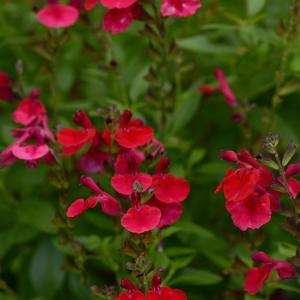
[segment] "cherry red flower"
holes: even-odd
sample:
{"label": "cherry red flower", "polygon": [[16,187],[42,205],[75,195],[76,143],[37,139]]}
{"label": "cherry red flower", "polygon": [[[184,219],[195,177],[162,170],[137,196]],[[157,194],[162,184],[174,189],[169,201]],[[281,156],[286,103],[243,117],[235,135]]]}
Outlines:
{"label": "cherry red flower", "polygon": [[98,204],[100,204],[104,213],[111,216],[117,216],[121,214],[122,210],[119,201],[114,198],[110,195],[100,189],[94,180],[90,177],[82,177],[80,181],[86,187],[92,190],[96,195],[91,196],[86,200],[82,199],[78,199],[73,202],[68,208],[66,213],[67,217],[73,218],[78,216],[85,212],[88,208],[94,208]]}
{"label": "cherry red flower", "polygon": [[[288,189],[289,189],[289,193],[293,199],[296,199],[298,195],[300,192],[300,182],[298,179],[291,177],[293,176],[300,173],[300,164],[290,164],[285,171],[285,175],[287,179]],[[281,183],[281,185],[283,181],[281,177],[278,178],[279,183]]]}
{"label": "cherry red flower", "polygon": [[114,165],[114,169],[116,174],[129,174],[137,172],[139,167],[144,160],[145,160],[145,156],[144,153],[136,149],[121,149],[118,153],[116,157]]}
{"label": "cherry red flower", "polygon": [[12,90],[12,84],[13,82],[11,78],[4,72],[0,70],[0,100],[11,100],[14,98],[14,94]]}
{"label": "cherry red flower", "polygon": [[161,12],[163,16],[168,16],[179,17],[179,18],[183,17],[187,17],[195,14],[197,10],[201,7],[201,2],[198,0],[162,0]]}
{"label": "cherry red flower", "polygon": [[252,255],[252,260],[257,263],[261,263],[262,265],[258,267],[253,267],[248,270],[245,281],[244,288],[249,294],[253,295],[260,291],[273,270],[277,272],[278,276],[282,279],[286,279],[290,278],[294,276],[296,271],[293,265],[285,261],[280,260],[276,260],[270,257],[264,252],[257,252]]}
{"label": "cherry red flower", "polygon": [[218,68],[214,70],[214,74],[219,83],[220,84],[216,87],[205,86],[201,86],[197,89],[202,93],[207,94],[211,94],[216,92],[220,92],[222,93],[227,104],[231,107],[236,107],[238,103],[235,95],[229,85],[224,73],[221,69]]}
{"label": "cherry red flower", "polygon": [[52,28],[65,28],[71,26],[77,22],[79,15],[79,11],[74,6],[70,5],[61,4],[56,0],[48,0],[48,5],[43,8],[39,11],[38,10],[37,17],[38,21],[47,27]]}
{"label": "cherry red flower", "polygon": [[121,222],[122,226],[130,232],[140,234],[151,230],[157,227],[160,221],[161,217],[161,212],[158,208],[149,206],[150,205],[140,205],[142,206],[130,208],[123,216],[121,220]]}
{"label": "cherry red flower", "polygon": [[273,211],[277,210],[279,206],[278,195],[270,190],[269,187],[274,181],[272,173],[253,159],[249,152],[244,150],[237,154],[233,151],[225,151],[221,152],[221,157],[225,160],[239,164],[238,168],[233,170],[229,167],[223,180],[216,189],[216,193],[223,190],[226,201],[226,209],[230,214],[235,225],[242,230],[253,229],[257,229],[269,222]]}
{"label": "cherry red flower", "polygon": [[164,173],[164,169],[168,166],[169,162],[168,158],[162,158],[159,163],[157,167],[156,171],[152,179],[152,186],[154,193],[155,197],[162,202],[169,203],[176,203],[184,201],[187,197],[190,191],[190,187],[188,181],[182,178],[177,177],[169,173]]}
{"label": "cherry red flower", "polygon": [[127,279],[123,279],[121,283],[122,288],[128,290],[125,292],[121,292],[117,298],[114,298],[114,300],[187,300],[186,294],[182,291],[178,289],[173,289],[167,286],[161,286],[161,279],[156,273],[152,280],[152,285],[149,291],[145,295],[139,290],[136,287],[131,281]]}
{"label": "cherry red flower", "polygon": [[185,293],[181,290],[177,289],[173,289],[167,286],[161,286],[161,279],[157,274],[153,277],[152,281],[152,285],[150,290],[146,295],[146,296],[145,300],[168,300],[172,299],[173,300],[187,300],[187,297]]}
{"label": "cherry red flower", "polygon": [[152,128],[141,124],[143,123],[139,120],[131,120],[132,116],[131,112],[125,111],[120,118],[120,128],[116,131],[115,135],[115,139],[119,145],[125,148],[129,148],[130,149],[145,145],[146,144],[151,141],[154,132]]}
{"label": "cherry red flower", "polygon": [[114,175],[111,179],[111,184],[115,190],[119,193],[123,195],[130,195],[136,191],[134,184],[138,184],[141,188],[141,192],[144,192],[151,186],[152,182],[152,176],[148,174],[144,173],[139,173],[135,175],[128,174],[124,174],[124,175],[120,174]]}
{"label": "cherry red flower", "polygon": [[100,4],[100,0],[86,0],[85,3],[84,7],[85,7],[86,10],[90,10],[94,8],[97,4]]}
{"label": "cherry red flower", "polygon": [[128,7],[119,9],[117,8],[112,9],[106,12],[106,13],[103,20],[103,30],[115,34],[122,32],[127,29],[132,22],[136,19],[140,18],[143,12],[141,7],[136,3],[134,3],[134,4]]}
{"label": "cherry red flower", "polygon": [[57,139],[59,143],[63,145],[63,149],[62,151],[63,155],[71,155],[79,151],[87,144],[92,143],[93,139],[97,133],[95,128],[92,125],[87,115],[83,112],[77,112],[73,118],[73,122],[84,128],[77,129],[65,128],[60,130],[57,135]]}
{"label": "cherry red flower", "polygon": [[183,207],[181,203],[165,203],[158,200],[154,197],[152,197],[148,202],[147,200],[147,205],[153,206],[158,208],[160,210],[161,214],[160,223],[156,226],[159,228],[164,228],[164,227],[172,224],[178,221],[181,216],[183,211]]}
{"label": "cherry red flower", "polygon": [[121,285],[122,288],[128,290],[125,292],[121,292],[119,296],[118,297],[113,299],[114,300],[145,300],[144,294],[139,290],[137,288],[131,281],[125,278],[125,279],[122,280]]}

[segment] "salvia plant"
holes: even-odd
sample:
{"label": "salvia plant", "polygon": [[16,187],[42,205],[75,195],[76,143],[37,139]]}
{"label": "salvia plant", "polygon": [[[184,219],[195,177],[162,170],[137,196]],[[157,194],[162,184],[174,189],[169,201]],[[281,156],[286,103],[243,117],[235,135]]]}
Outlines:
{"label": "salvia plant", "polygon": [[233,300],[300,299],[300,202],[300,164],[297,160],[299,116],[300,65],[298,28],[300,19],[300,1],[234,0],[158,0],[86,0],[4,1],[0,10],[0,110],[1,114],[0,177],[0,299],[8,300],[21,299],[44,300],[73,298],[78,299],[135,300]]}

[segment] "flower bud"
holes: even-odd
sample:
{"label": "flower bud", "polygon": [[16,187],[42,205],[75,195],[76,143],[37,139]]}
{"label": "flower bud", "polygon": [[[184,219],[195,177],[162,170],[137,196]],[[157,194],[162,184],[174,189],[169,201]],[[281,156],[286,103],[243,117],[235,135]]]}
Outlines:
{"label": "flower bud", "polygon": [[293,143],[290,143],[287,148],[285,153],[284,154],[282,161],[282,165],[285,166],[288,164],[295,154],[297,150],[298,147],[299,146]]}
{"label": "flower bud", "polygon": [[272,154],[275,154],[276,152],[276,148],[279,142],[279,136],[277,135],[271,134],[267,136],[264,141],[264,145],[263,146],[266,151]]}

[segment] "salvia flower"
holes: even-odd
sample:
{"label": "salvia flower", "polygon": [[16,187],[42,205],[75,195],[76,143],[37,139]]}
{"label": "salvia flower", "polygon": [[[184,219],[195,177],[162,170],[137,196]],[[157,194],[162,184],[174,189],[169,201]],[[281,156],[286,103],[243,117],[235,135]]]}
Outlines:
{"label": "salvia flower", "polygon": [[269,187],[274,181],[272,173],[253,158],[248,151],[244,150],[237,154],[233,151],[223,151],[220,156],[225,160],[236,163],[240,166],[234,170],[228,168],[225,178],[217,188],[215,192],[223,191],[226,201],[226,208],[230,215],[235,225],[242,230],[253,229],[257,229],[269,222],[273,211],[277,210],[279,206],[278,199],[278,195],[272,192]]}
{"label": "salvia flower", "polygon": [[280,279],[289,279],[295,275],[296,271],[293,265],[288,262],[280,260],[276,260],[270,257],[264,252],[260,251],[261,252],[256,252],[252,254],[252,260],[256,263],[260,263],[261,265],[257,267],[253,267],[248,270],[246,277],[244,288],[249,294],[254,295],[262,289],[264,284],[270,275],[272,271],[276,271],[276,272]]}
{"label": "salvia flower", "polygon": [[230,87],[224,73],[221,69],[218,68],[214,70],[214,74],[219,83],[220,84],[216,87],[204,86],[200,86],[198,90],[204,94],[211,94],[217,92],[221,92],[223,95],[226,102],[228,106],[232,107],[236,107],[238,105],[236,97],[234,93]]}
{"label": "salvia flower", "polygon": [[[287,181],[289,193],[293,199],[296,199],[298,195],[300,192],[300,181],[292,176],[296,175],[300,173],[300,164],[291,164],[286,168],[285,173],[285,175],[287,179]],[[282,183],[282,179],[280,176],[278,179],[279,183],[283,184]]]}
{"label": "salvia flower", "polygon": [[96,207],[97,204],[100,204],[103,212],[110,216],[116,216],[120,215],[122,210],[119,201],[110,195],[101,190],[94,180],[90,177],[82,177],[80,181],[82,185],[96,193],[85,200],[81,198],[76,200],[71,204],[67,210],[67,216],[71,218],[76,217],[80,215],[88,209]]}
{"label": "salvia flower", "polygon": [[182,17],[187,17],[195,14],[197,10],[201,7],[201,2],[198,0],[163,0],[162,3],[161,10],[161,14],[164,16],[169,16],[181,18]]}
{"label": "salvia flower", "polygon": [[71,26],[76,23],[76,22],[79,17],[79,12],[75,5],[68,5],[62,4],[57,0],[48,0],[48,4],[45,7],[38,11],[37,16],[37,20],[45,26],[51,28],[65,28]]}
{"label": "salvia flower", "polygon": [[39,92],[37,89],[33,89],[28,98],[24,98],[20,103],[13,115],[14,120],[15,122],[24,126],[23,128],[17,128],[12,130],[12,134],[17,140],[0,153],[0,165],[7,166],[15,163],[18,159],[23,161],[30,167],[36,167],[38,164],[40,159],[44,159],[45,163],[51,163],[54,159],[54,151],[50,148],[49,143],[54,143],[55,141],[54,137],[48,126],[48,120],[45,107],[39,99]]}
{"label": "salvia flower", "polygon": [[182,291],[178,289],[173,289],[167,286],[161,286],[161,279],[156,273],[152,280],[152,285],[149,291],[144,295],[131,281],[127,279],[123,279],[121,283],[121,287],[127,291],[121,293],[117,298],[114,298],[114,300],[187,300],[186,294]]}
{"label": "salvia flower", "polygon": [[12,88],[12,84],[13,82],[11,78],[4,72],[0,70],[0,100],[11,100],[14,98],[14,94]]}
{"label": "salvia flower", "polygon": [[[138,234],[171,225],[181,217],[183,209],[181,202],[187,198],[190,190],[188,181],[165,172],[170,163],[169,159],[165,156],[159,160],[154,175],[141,171],[143,164],[149,160],[153,162],[157,155],[164,151],[164,146],[157,140],[153,140],[153,128],[144,125],[140,120],[132,119],[132,114],[126,110],[117,121],[113,120],[111,130],[105,129],[102,134],[94,127],[85,113],[81,112],[76,113],[73,120],[76,124],[82,127],[82,129],[61,129],[58,134],[58,141],[64,146],[62,154],[72,154],[80,150],[86,143],[91,144],[90,148],[79,160],[80,170],[103,172],[103,165],[105,161],[114,174],[109,181],[117,195],[112,196],[101,190],[91,177],[83,177],[80,182],[97,193],[86,199],[79,198],[71,204],[67,211],[67,216],[72,218],[80,215],[87,210],[94,207],[99,203],[106,214],[121,217],[120,223],[127,231]],[[107,211],[106,206],[114,208],[112,213]],[[94,136],[90,136],[89,130],[93,130]],[[122,210],[121,201],[126,209]],[[105,147],[101,148],[102,143]]]}

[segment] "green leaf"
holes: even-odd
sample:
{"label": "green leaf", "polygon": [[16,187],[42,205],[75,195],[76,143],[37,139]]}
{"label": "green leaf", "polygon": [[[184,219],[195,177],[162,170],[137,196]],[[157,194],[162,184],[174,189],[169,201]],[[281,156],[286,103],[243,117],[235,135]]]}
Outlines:
{"label": "green leaf", "polygon": [[206,152],[205,149],[201,149],[201,148],[199,149],[194,149],[191,153],[188,160],[188,166],[189,168],[194,166],[196,164],[200,162],[204,157]]}
{"label": "green leaf", "polygon": [[249,16],[252,16],[260,12],[263,8],[265,6],[266,0],[247,0],[247,11]]}
{"label": "green leaf", "polygon": [[53,233],[57,230],[55,226],[52,222],[54,218],[54,209],[52,205],[51,205],[43,199],[35,200],[23,201],[17,208],[16,214],[19,222],[33,226],[39,230],[45,232],[49,233]]}
{"label": "green leaf", "polygon": [[197,286],[202,285],[214,285],[219,283],[222,281],[222,277],[219,275],[206,270],[188,269],[181,274],[177,275],[175,279],[170,282],[171,285],[183,284],[188,285],[193,285]]}
{"label": "green leaf", "polygon": [[30,267],[30,279],[34,288],[38,294],[44,296],[48,299],[50,299],[54,296],[56,291],[60,289],[63,283],[65,274],[62,268],[64,263],[64,256],[59,252],[54,247],[50,241],[46,241],[41,243],[37,248],[32,259]]}

